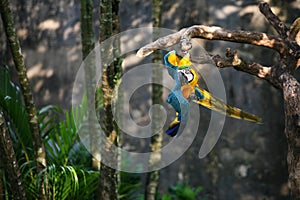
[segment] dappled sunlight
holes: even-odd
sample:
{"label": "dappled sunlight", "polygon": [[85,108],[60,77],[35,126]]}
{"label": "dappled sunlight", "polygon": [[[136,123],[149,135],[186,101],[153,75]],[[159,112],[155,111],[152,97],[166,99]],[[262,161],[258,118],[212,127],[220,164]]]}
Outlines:
{"label": "dappled sunlight", "polygon": [[217,18],[221,19],[225,19],[228,15],[231,15],[239,11],[240,9],[239,7],[231,5],[228,5],[224,6],[221,10],[217,10],[215,13]]}
{"label": "dappled sunlight", "polygon": [[62,47],[58,49],[51,49],[43,44],[39,44],[36,50],[25,49],[22,51],[26,52],[25,62],[28,67],[27,74],[32,83],[34,92],[40,95],[35,96],[38,107],[41,103],[43,105],[47,102],[61,105],[62,107],[66,107],[70,104],[71,92],[70,88],[72,84],[75,74],[81,63],[81,45],[75,45],[72,47]]}
{"label": "dappled sunlight", "polygon": [[124,69],[129,68],[138,64],[144,59],[139,57],[138,58],[135,54],[131,54],[131,55],[126,56],[126,59],[125,57],[122,63],[122,66]]}
{"label": "dappled sunlight", "polygon": [[181,6],[180,2],[175,2],[177,3],[173,3],[171,8],[170,9],[166,14],[166,18],[171,19],[178,14],[178,11],[182,5]]}
{"label": "dappled sunlight", "polygon": [[125,34],[120,38],[121,42],[121,52],[126,52],[126,49],[132,49],[139,44],[144,45],[152,41],[152,30],[149,26],[149,29],[136,29],[135,33],[136,33],[135,35],[131,34]]}
{"label": "dappled sunlight", "polygon": [[42,53],[46,53],[47,49],[47,47],[45,45],[41,44],[39,46],[38,44],[37,51],[37,52]]}
{"label": "dappled sunlight", "polygon": [[42,63],[39,63],[35,65],[30,68],[27,73],[28,77],[31,79],[35,77],[41,77],[48,78],[52,76],[53,76],[54,72],[54,70],[52,69],[42,69]]}
{"label": "dappled sunlight", "polygon": [[17,35],[20,39],[25,40],[28,36],[28,29],[24,28],[17,30]]}
{"label": "dappled sunlight", "polygon": [[[258,9],[256,5],[250,5],[241,9],[241,10],[238,15],[241,18],[249,16],[251,17],[250,25],[251,27],[255,26],[255,28],[264,29],[265,27],[265,20],[263,16],[258,12]],[[248,28],[250,28],[249,26]],[[246,26],[245,27],[246,29]]]}
{"label": "dappled sunlight", "polygon": [[60,26],[60,22],[53,19],[48,19],[42,22],[38,25],[38,28],[42,30],[51,30],[49,31],[57,30]]}

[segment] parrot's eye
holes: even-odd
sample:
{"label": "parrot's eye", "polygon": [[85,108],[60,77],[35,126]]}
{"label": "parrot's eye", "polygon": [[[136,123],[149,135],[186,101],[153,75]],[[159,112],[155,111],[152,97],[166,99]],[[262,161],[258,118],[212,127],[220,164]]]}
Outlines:
{"label": "parrot's eye", "polygon": [[184,73],[188,74],[191,73],[190,68],[186,68],[185,70],[184,68]]}
{"label": "parrot's eye", "polygon": [[193,81],[194,77],[194,76],[191,72],[189,68],[185,68],[187,69],[178,70],[178,71],[181,75],[182,76],[188,81],[186,82],[190,82]]}

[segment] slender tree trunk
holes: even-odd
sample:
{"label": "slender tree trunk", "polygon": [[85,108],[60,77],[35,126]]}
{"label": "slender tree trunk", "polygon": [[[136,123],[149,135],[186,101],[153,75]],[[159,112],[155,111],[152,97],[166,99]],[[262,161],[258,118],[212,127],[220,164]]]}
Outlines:
{"label": "slender tree trunk", "polygon": [[[161,114],[159,107],[154,107],[152,114],[152,130],[157,131],[155,135],[151,137],[151,142],[150,147],[151,153],[149,161],[150,169],[156,166],[161,160],[161,151],[163,132],[159,128],[161,120],[160,118]],[[162,81],[162,70],[158,67],[154,67],[152,70],[152,104],[155,105],[155,104],[162,105],[162,96],[163,90],[161,85],[157,85]],[[160,174],[159,170],[155,170],[147,173],[146,183],[145,200],[154,200],[156,199],[159,182],[159,178]],[[162,0],[152,0],[152,17],[153,27],[161,27],[161,14]],[[162,55],[160,51],[155,51],[153,57],[153,63],[157,64],[161,64]],[[153,38],[155,39],[159,33],[153,33]]]}
{"label": "slender tree trunk", "polygon": [[[9,45],[11,49],[12,54],[16,69],[17,70],[21,89],[23,96],[28,116],[28,122],[33,136],[33,140],[36,160],[37,162],[37,173],[41,172],[47,166],[46,161],[46,155],[44,147],[40,133],[39,128],[37,113],[34,103],[33,97],[28,79],[25,65],[18,38],[17,36],[13,19],[13,15],[11,9],[10,9],[8,0],[0,0],[0,10],[4,28],[5,30]],[[40,183],[40,199],[48,199],[47,193],[48,191],[47,187],[48,183],[47,184],[47,177],[45,181],[43,178]]]}
{"label": "slender tree trunk", "polygon": [[[95,103],[94,94],[96,80],[95,57],[93,52],[95,45],[93,27],[93,0],[81,0],[81,28],[82,48],[85,76],[86,92],[88,103],[87,117],[89,133],[90,135],[92,159],[92,169],[100,171],[100,153],[97,147],[98,142],[98,138],[96,132],[96,123],[98,123],[96,116],[94,116],[92,110],[90,110],[95,108]],[[85,60],[85,59],[89,54],[89,58]]]}
{"label": "slender tree trunk", "polygon": [[91,0],[81,0],[81,10],[80,8],[81,14],[81,34],[82,46],[83,60],[87,57],[90,52],[94,49],[95,43],[94,39],[93,22],[93,1]]}
{"label": "slender tree trunk", "polygon": [[[11,190],[12,192],[12,196],[16,199],[22,199],[22,200],[26,199],[26,195],[25,190],[23,185],[23,181],[21,175],[16,157],[11,140],[6,124],[3,113],[1,107],[0,109],[0,159],[5,166],[4,169],[5,169],[5,173],[9,181]],[[0,193],[0,195],[0,196],[4,194]],[[2,186],[0,183],[0,188]],[[0,190],[1,193],[2,187]]]}
{"label": "slender tree trunk", "polygon": [[[114,62],[107,66],[103,66],[102,84],[103,98],[103,108],[104,112],[103,121],[104,129],[107,139],[108,144],[103,144],[102,147],[106,153],[111,159],[111,162],[118,165],[119,159],[118,152],[115,152],[110,148],[112,144],[119,146],[119,131],[115,122],[113,115],[111,106],[112,100],[112,94],[114,90],[116,83],[119,78],[121,71],[120,59],[114,59]],[[104,41],[113,35],[119,32],[119,23],[118,14],[119,0],[100,0],[100,42]],[[117,170],[109,167],[104,164],[101,164],[100,171],[100,191],[101,199],[106,200],[113,200],[118,199],[118,192],[119,174]],[[105,49],[105,56],[116,58],[118,58],[119,41],[116,38],[110,45],[109,49]]]}
{"label": "slender tree trunk", "polygon": [[[85,74],[85,81],[87,100],[87,107],[88,109],[86,114],[87,116],[88,130],[90,141],[90,146],[92,157],[91,163],[92,169],[96,171],[100,171],[100,158],[101,160],[100,150],[98,146],[99,140],[97,133],[96,124],[98,121],[96,117],[93,113],[92,108],[93,110],[98,103],[99,102],[95,102],[95,98],[93,98],[95,93],[96,74],[95,59],[94,49],[95,45],[94,35],[93,28],[93,0],[81,0],[81,29],[82,47],[83,59]],[[99,200],[100,196],[100,191],[96,190],[94,198]]]}

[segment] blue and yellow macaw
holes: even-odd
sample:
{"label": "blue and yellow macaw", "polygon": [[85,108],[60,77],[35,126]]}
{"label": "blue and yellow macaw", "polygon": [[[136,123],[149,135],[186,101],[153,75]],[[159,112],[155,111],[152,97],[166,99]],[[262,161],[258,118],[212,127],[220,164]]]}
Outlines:
{"label": "blue and yellow macaw", "polygon": [[261,118],[249,113],[243,111],[235,107],[226,104],[221,100],[213,96],[205,90],[200,88],[198,84],[199,77],[195,70],[191,68],[192,64],[188,56],[180,58],[175,51],[171,51],[164,56],[164,62],[169,74],[174,80],[175,84],[166,101],[173,107],[176,112],[176,116],[174,120],[170,123],[169,127],[165,133],[173,137],[173,136],[177,135],[180,125],[185,125],[188,119],[188,117],[190,106],[188,99],[192,99],[196,103],[203,106],[215,111],[222,113],[234,118],[241,119],[253,122],[260,123],[262,122]]}

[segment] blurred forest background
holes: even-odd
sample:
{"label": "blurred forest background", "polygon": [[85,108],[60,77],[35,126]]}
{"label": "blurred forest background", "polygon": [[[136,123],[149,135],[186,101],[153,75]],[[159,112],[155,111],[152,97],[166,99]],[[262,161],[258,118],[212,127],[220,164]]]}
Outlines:
{"label": "blurred forest background", "polygon": [[[288,178],[286,160],[287,147],[284,132],[284,116],[282,94],[262,80],[230,68],[220,70],[225,86],[227,97],[227,102],[259,116],[263,118],[263,125],[257,125],[244,121],[227,118],[221,137],[211,153],[203,159],[198,159],[197,155],[208,125],[210,117],[209,111],[201,108],[201,121],[196,140],[184,155],[169,166],[161,170],[159,193],[165,193],[170,185],[175,185],[179,181],[187,182],[194,187],[202,186],[207,199],[289,199],[289,192],[287,182]],[[10,0],[13,11],[17,32],[20,41],[37,107],[41,108],[50,104],[59,106],[65,109],[70,109],[73,83],[82,58],[81,47],[80,12],[80,2],[73,0],[66,1],[60,0],[27,1],[23,0]],[[276,34],[259,11],[256,0],[193,0],[189,1],[179,0],[164,1],[162,5],[162,27],[176,30],[196,24],[217,25],[227,29],[257,31]],[[120,30],[123,31],[139,27],[152,27],[152,6],[151,1],[141,0],[122,0],[119,6]],[[271,66],[276,60],[275,52],[265,48],[248,45],[217,41],[207,41],[201,40],[201,44],[209,52],[222,55],[227,47],[238,50],[240,56],[245,59]],[[300,13],[300,0],[269,0],[272,10],[289,26]],[[147,93],[138,95],[134,102],[133,111],[142,119],[146,120],[151,94]],[[0,22],[0,61],[9,65],[13,65],[3,28]],[[95,33],[99,33],[99,1],[94,1],[95,9],[94,21]],[[129,63],[137,63],[129,59],[124,61],[124,70],[133,66]],[[96,42],[100,35],[95,35]],[[16,80],[15,72],[12,72]]]}

